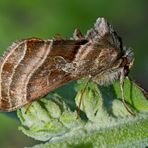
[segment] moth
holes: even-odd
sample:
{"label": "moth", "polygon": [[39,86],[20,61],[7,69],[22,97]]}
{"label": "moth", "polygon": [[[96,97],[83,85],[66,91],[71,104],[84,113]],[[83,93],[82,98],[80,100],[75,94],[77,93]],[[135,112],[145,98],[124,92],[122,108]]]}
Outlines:
{"label": "moth", "polygon": [[83,36],[77,28],[75,31],[72,39],[62,39],[44,40],[36,38],[32,38],[19,41],[12,44],[8,49],[8,50],[3,56],[0,61],[0,111],[12,111],[17,109],[48,94],[48,93],[57,88],[74,80],[77,80],[81,78],[87,77],[100,85],[107,85],[113,83],[115,79],[120,79],[121,84],[122,96],[124,102],[124,94],[123,90],[124,78],[128,73],[133,63],[134,58],[132,49],[123,47],[121,39],[113,29],[111,25],[103,18],[98,18],[94,26]]}

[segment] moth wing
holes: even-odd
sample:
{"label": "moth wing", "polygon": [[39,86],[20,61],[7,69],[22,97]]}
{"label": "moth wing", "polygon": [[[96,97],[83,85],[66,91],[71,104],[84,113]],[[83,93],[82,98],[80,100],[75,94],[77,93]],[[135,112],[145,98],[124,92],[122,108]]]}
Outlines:
{"label": "moth wing", "polygon": [[1,71],[1,87],[0,92],[1,90],[0,103],[0,110],[5,111],[11,111],[16,109],[22,106],[47,94],[51,91],[73,80],[70,75],[56,68],[55,57],[62,57],[66,61],[71,62],[74,58],[80,46],[86,42],[86,41],[62,40],[44,40],[33,38],[31,39],[27,39],[18,43],[14,46],[10,50],[3,58],[0,65]]}

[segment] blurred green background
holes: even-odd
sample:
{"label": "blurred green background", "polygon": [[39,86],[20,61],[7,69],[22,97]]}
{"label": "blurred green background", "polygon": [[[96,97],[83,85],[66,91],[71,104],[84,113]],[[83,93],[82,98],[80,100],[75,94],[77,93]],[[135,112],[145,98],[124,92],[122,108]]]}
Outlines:
{"label": "blurred green background", "polygon": [[[0,3],[0,53],[2,54],[7,48],[13,42],[17,40],[32,37],[37,37],[45,39],[52,38],[57,34],[59,34],[63,37],[70,38],[75,28],[78,28],[85,34],[88,29],[92,27],[97,17],[104,17],[113,25],[115,29],[123,39],[124,44],[133,48],[135,53],[135,61],[134,66],[131,72],[131,76],[146,90],[148,91],[148,77],[147,79],[148,71],[148,48],[148,11],[147,7],[148,5],[148,1],[144,0],[111,0],[113,1],[105,0],[76,0],[72,1],[68,0],[22,0],[21,1],[15,0],[11,1],[7,0],[1,0]],[[34,145],[35,141],[25,136],[20,132],[18,131],[18,127],[19,123],[18,119],[13,117],[16,114],[8,113],[9,114],[0,113],[0,147],[5,148],[17,148]]]}

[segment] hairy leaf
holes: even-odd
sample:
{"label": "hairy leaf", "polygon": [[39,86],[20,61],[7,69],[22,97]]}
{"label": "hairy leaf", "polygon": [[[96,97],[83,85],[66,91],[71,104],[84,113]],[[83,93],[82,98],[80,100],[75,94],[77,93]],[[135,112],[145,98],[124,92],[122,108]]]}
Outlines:
{"label": "hairy leaf", "polygon": [[90,82],[86,85],[86,80],[82,80],[77,82],[76,88],[77,94],[75,98],[76,103],[78,106],[81,98],[81,102],[82,100],[80,107],[81,111],[80,116],[77,120],[77,114],[76,109],[72,112],[70,105],[65,103],[64,99],[60,96],[54,93],[49,95],[48,99],[44,98],[38,101],[32,103],[29,107],[25,107],[19,110],[18,111],[18,115],[21,121],[22,125],[19,129],[25,134],[37,140],[46,141],[46,143],[35,146],[35,148],[58,147],[118,147],[125,147],[129,148],[136,147],[144,147],[148,145],[148,104],[147,98],[145,97],[146,93],[138,86],[133,82],[126,77],[125,84],[125,91],[124,93],[128,107],[137,115],[135,116],[131,115],[127,110],[121,100],[121,96],[120,85],[118,81],[112,85],[104,87],[102,86],[97,86],[97,84]]}

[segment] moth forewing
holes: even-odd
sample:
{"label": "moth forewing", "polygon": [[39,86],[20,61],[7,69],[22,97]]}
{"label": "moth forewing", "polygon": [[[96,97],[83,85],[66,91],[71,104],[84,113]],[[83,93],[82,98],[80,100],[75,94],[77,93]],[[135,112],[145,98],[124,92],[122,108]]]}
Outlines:
{"label": "moth forewing", "polygon": [[81,41],[69,40],[43,40],[35,38],[30,38],[32,39],[27,39],[20,42],[16,43],[16,46],[11,47],[7,54],[6,53],[1,62],[1,86],[0,93],[1,91],[0,102],[0,110],[5,111],[10,111],[14,110],[43,96],[48,94],[48,93],[56,88],[61,86],[75,79],[65,72],[60,69],[58,69],[56,65],[60,63],[55,63],[55,57],[57,56],[63,57],[67,61],[71,62],[74,58],[77,52],[81,45],[85,44],[86,40],[85,41],[79,40]]}
{"label": "moth forewing", "polygon": [[121,76],[121,72],[124,68],[123,74],[126,75],[127,71],[131,68],[131,61],[133,61],[132,51],[127,50],[123,49],[121,39],[113,29],[107,22],[104,18],[98,18],[93,28],[89,30],[84,37],[79,30],[75,31],[73,39],[69,40],[62,39],[54,40],[44,40],[36,38],[27,39],[17,43],[11,47],[7,54],[3,55],[3,60],[1,60],[0,67],[0,95],[0,110],[5,111],[11,111],[23,106],[46,95],[53,90],[61,86],[70,82],[70,81],[79,79],[85,77],[89,77],[89,79],[93,80],[99,84],[102,85],[113,83],[113,81]]}

